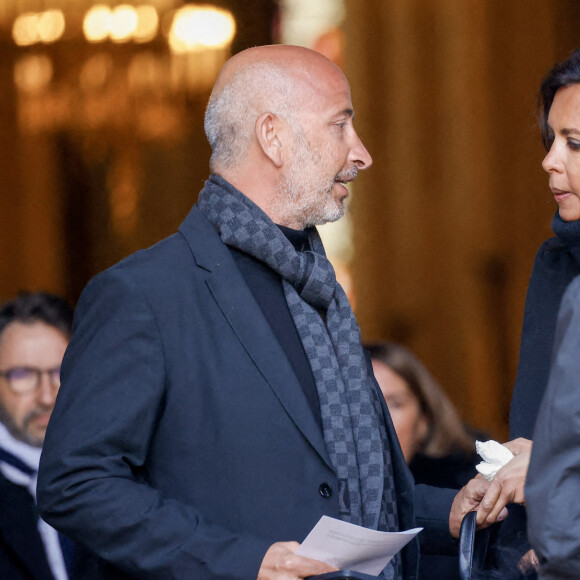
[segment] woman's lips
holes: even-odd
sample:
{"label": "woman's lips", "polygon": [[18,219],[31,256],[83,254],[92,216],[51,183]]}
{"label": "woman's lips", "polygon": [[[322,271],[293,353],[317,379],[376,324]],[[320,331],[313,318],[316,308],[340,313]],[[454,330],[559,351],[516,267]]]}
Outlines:
{"label": "woman's lips", "polygon": [[562,201],[569,197],[571,194],[570,192],[561,190],[554,188],[552,188],[552,192],[555,200],[558,202]]}

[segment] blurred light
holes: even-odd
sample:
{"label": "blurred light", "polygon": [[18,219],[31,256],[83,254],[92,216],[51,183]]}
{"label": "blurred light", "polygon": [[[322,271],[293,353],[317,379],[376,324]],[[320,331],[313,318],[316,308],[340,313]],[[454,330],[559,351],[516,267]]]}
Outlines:
{"label": "blurred light", "polygon": [[169,35],[169,44],[172,51],[178,53],[184,53],[206,48],[219,48],[227,46],[232,40],[236,29],[235,21],[230,11],[207,6],[186,6],[176,12],[172,24]]}
{"label": "blurred light", "polygon": [[46,43],[51,43],[57,41],[63,34],[65,30],[65,17],[61,10],[48,10],[40,15],[38,21],[38,35],[41,42]]}
{"label": "blurred light", "polygon": [[28,55],[17,60],[14,67],[14,81],[19,90],[26,93],[36,93],[41,91],[49,85],[53,75],[53,67],[51,59],[45,55]]}
{"label": "blurred light", "polygon": [[159,24],[159,18],[157,12],[153,6],[145,5],[136,7],[137,21],[137,25],[133,35],[136,42],[146,42],[153,39],[156,36]]}
{"label": "blurred light", "polygon": [[140,92],[146,90],[160,92],[168,85],[167,65],[162,58],[159,57],[152,52],[147,51],[136,55],[130,61],[127,72],[127,78],[129,89],[135,92]]}
{"label": "blurred light", "polygon": [[279,0],[281,15],[280,21],[281,35],[280,41],[284,44],[298,45],[313,48],[314,44],[319,36],[330,29],[339,27],[344,23],[346,11],[345,0],[290,0]]}
{"label": "blurred light", "polygon": [[30,13],[24,13],[17,17],[13,25],[12,33],[15,43],[20,46],[29,46],[34,44],[39,41],[38,28],[38,22],[39,18],[37,14],[29,12]]}
{"label": "blurred light", "polygon": [[138,22],[138,17],[135,8],[127,4],[123,4],[115,7],[112,12],[112,17],[109,34],[111,39],[115,42],[126,42],[130,40],[137,28]]}
{"label": "blurred light", "polygon": [[110,8],[104,5],[96,5],[89,10],[85,16],[83,23],[83,31],[88,42],[100,42],[107,39],[111,25],[112,15]]}
{"label": "blurred light", "polygon": [[79,82],[81,89],[88,92],[100,89],[105,85],[112,74],[114,67],[113,58],[109,55],[104,53],[100,53],[89,58],[83,65],[80,73]]}

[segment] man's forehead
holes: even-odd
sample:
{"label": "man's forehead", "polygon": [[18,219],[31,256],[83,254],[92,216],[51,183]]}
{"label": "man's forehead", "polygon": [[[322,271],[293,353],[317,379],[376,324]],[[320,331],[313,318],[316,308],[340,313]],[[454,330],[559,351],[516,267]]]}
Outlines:
{"label": "man's forehead", "polygon": [[64,344],[68,343],[68,339],[62,331],[56,327],[41,321],[35,321],[30,322],[14,321],[8,324],[0,334],[0,358],[9,354],[12,355],[16,354],[20,355],[37,356],[51,355],[54,349],[60,350]]}

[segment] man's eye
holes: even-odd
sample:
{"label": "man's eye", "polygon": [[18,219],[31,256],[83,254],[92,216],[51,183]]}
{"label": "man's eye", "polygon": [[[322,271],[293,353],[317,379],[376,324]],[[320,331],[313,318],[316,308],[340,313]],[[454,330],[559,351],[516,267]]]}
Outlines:
{"label": "man's eye", "polygon": [[573,151],[577,151],[580,150],[580,142],[573,140],[568,140],[567,143],[569,148],[573,150]]}

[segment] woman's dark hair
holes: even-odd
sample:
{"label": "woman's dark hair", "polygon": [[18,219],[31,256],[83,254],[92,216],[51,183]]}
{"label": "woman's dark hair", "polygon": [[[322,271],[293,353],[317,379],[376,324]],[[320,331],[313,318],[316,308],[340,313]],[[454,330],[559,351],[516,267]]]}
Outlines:
{"label": "woman's dark hair", "polygon": [[420,360],[408,349],[396,343],[384,341],[370,343],[365,345],[372,359],[381,362],[389,367],[405,381],[419,402],[420,406],[429,426],[428,434],[420,449],[421,453],[433,457],[439,457],[453,453],[472,454],[475,450],[475,440],[468,432],[454,406],[443,390]]}
{"label": "woman's dark hair", "polygon": [[544,147],[549,150],[552,137],[550,129],[548,125],[548,116],[556,93],[561,88],[580,83],[580,49],[575,49],[567,59],[554,65],[542,82],[539,93],[539,121]]}
{"label": "woman's dark hair", "polygon": [[36,322],[42,322],[57,329],[70,339],[73,317],[73,311],[70,305],[63,299],[57,295],[44,292],[21,292],[17,297],[0,305],[0,335],[11,322],[19,322],[25,324],[30,324]]}

